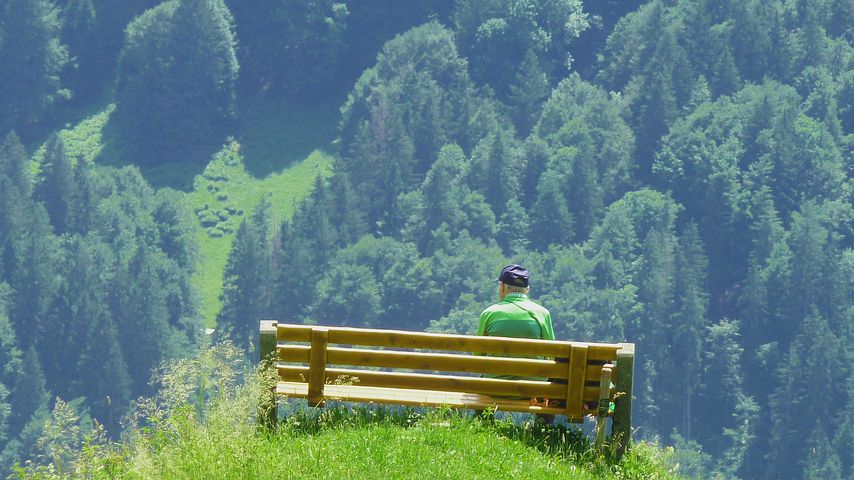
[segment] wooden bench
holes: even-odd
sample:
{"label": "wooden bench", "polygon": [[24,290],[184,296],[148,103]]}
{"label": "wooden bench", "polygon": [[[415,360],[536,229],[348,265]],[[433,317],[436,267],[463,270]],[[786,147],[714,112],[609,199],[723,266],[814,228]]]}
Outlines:
{"label": "wooden bench", "polygon": [[[612,416],[612,440],[620,457],[630,442],[634,343],[610,344],[442,334],[388,330],[282,324],[267,320],[260,323],[260,357],[275,359],[280,380],[275,387],[276,396],[306,399],[311,406],[322,406],[325,400],[470,409],[566,415],[569,422],[581,423],[586,415],[598,417],[597,444],[602,440],[605,416]],[[483,374],[538,377],[549,381],[483,378]],[[531,405],[531,396],[563,402],[561,407]],[[277,422],[274,405],[265,421],[270,424]],[[614,412],[609,412],[609,401],[615,404]]]}

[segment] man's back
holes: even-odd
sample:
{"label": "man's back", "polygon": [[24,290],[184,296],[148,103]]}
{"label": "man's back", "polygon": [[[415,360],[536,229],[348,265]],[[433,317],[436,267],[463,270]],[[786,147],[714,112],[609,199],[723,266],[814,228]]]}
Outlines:
{"label": "man's back", "polygon": [[499,302],[485,309],[481,314],[478,329],[478,335],[499,336],[518,338],[529,338],[551,340],[555,340],[550,314],[547,309],[529,299],[524,293],[509,293]]}

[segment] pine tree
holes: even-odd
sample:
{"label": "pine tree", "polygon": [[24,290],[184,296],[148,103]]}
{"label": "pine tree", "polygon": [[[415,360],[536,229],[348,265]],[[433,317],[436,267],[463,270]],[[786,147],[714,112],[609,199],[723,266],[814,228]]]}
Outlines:
{"label": "pine tree", "polygon": [[692,424],[693,418],[692,405],[696,394],[695,390],[701,371],[702,340],[707,322],[706,313],[708,300],[706,292],[706,270],[708,262],[705,256],[704,247],[696,224],[688,223],[679,239],[676,256],[675,297],[675,311],[672,320],[675,326],[673,343],[676,362],[680,367],[682,373],[679,380],[681,387],[681,397],[680,401],[682,416],[679,430],[682,436],[689,440],[694,438],[692,434]]}
{"label": "pine tree", "polygon": [[7,402],[8,390],[6,386],[0,383],[0,443],[5,444],[8,437],[8,419],[11,414],[11,405]]}
{"label": "pine tree", "polygon": [[[804,439],[814,438],[816,433],[831,431],[840,419],[840,412],[836,407],[844,404],[844,390],[840,389],[849,374],[839,352],[843,351],[839,337],[828,327],[827,320],[813,307],[808,313],[791,345],[785,362],[779,373],[779,386],[772,395],[770,404],[772,426],[769,449],[769,460],[766,479],[787,477],[794,472],[804,472],[804,463],[807,459],[810,446]],[[820,462],[822,468],[827,467],[826,459]],[[809,410],[810,415],[798,414]]]}
{"label": "pine tree", "polygon": [[74,207],[72,211],[74,214],[69,224],[69,231],[77,233],[84,233],[93,228],[98,208],[98,196],[96,189],[98,183],[97,176],[91,164],[80,158],[74,167],[74,183],[77,187],[75,191],[76,195],[72,200]]}
{"label": "pine tree", "polygon": [[520,157],[521,149],[512,136],[512,131],[501,130],[489,135],[479,142],[472,153],[472,159],[467,171],[468,184],[470,188],[483,194],[493,211],[499,216],[503,214],[505,207],[511,199],[517,199],[521,189],[519,172],[524,171],[524,159]]}
{"label": "pine tree", "polygon": [[530,241],[528,236],[531,230],[530,223],[530,217],[522,205],[515,199],[510,199],[507,204],[497,226],[496,240],[506,253],[513,255],[517,255],[527,250]]}
{"label": "pine tree", "polygon": [[29,216],[24,218],[21,237],[14,240],[12,247],[14,254],[14,265],[9,275],[10,282],[14,290],[9,310],[14,328],[22,349],[38,343],[51,331],[48,322],[48,309],[56,292],[57,267],[60,250],[50,224],[47,212],[41,204],[36,204]]}
{"label": "pine tree", "polygon": [[646,408],[646,419],[652,431],[661,433],[670,431],[677,425],[681,424],[682,417],[678,419],[659,413],[680,410],[677,406],[681,403],[685,391],[674,391],[669,385],[673,376],[683,373],[674,353],[677,344],[670,340],[671,332],[665,320],[673,314],[675,294],[674,285],[676,272],[675,251],[677,246],[675,236],[672,231],[651,229],[644,238],[642,249],[642,263],[637,274],[638,300],[645,306],[640,321],[640,328],[643,333],[637,342],[651,345],[651,352],[644,367],[645,371],[640,377],[640,401]]}
{"label": "pine tree", "polygon": [[36,199],[44,203],[56,232],[60,234],[69,231],[75,216],[74,211],[74,201],[77,196],[77,186],[70,160],[66,154],[64,143],[58,135],[53,134],[49,139],[46,145],[42,168],[44,179],[36,190]]}
{"label": "pine tree", "polygon": [[712,69],[707,73],[709,76],[709,81],[716,98],[721,95],[731,94],[739,88],[741,81],[732,50],[730,46],[732,32],[730,24],[718,24],[711,28],[712,56]]}
{"label": "pine tree", "polygon": [[24,147],[21,143],[20,139],[15,132],[11,132],[6,136],[2,145],[0,145],[0,175],[6,175],[22,197],[28,199],[31,194],[33,189],[31,175],[30,162]]}
{"label": "pine tree", "polygon": [[120,421],[130,405],[131,398],[131,378],[118,339],[119,334],[107,311],[102,311],[100,315],[88,318],[85,327],[87,343],[82,349],[76,363],[76,374],[70,390],[76,395],[86,397],[88,406],[93,416],[112,433],[120,431]]}
{"label": "pine tree", "polygon": [[715,418],[715,421],[707,422],[698,421],[695,436],[718,461],[718,469],[732,476],[741,468],[755,436],[756,429],[762,423],[756,402],[744,390],[744,372],[743,363],[744,349],[738,320],[723,319],[704,328],[703,348],[701,364],[701,381],[697,381],[697,412],[703,412],[703,418]]}
{"label": "pine tree", "polygon": [[39,412],[45,409],[50,399],[50,395],[43,370],[34,346],[30,348],[22,354],[22,372],[18,382],[14,387],[14,394],[12,398],[14,409],[11,423],[16,432],[26,430],[26,426],[38,416]]}
{"label": "pine tree", "polygon": [[6,294],[6,284],[0,284],[0,444],[4,444],[13,434],[14,426],[10,425],[10,419],[14,406],[9,398],[9,390],[15,386],[22,370],[21,352],[17,349],[17,344],[11,324],[6,313],[4,298]]}
{"label": "pine tree", "polygon": [[[264,199],[258,206],[250,219],[244,220],[238,229],[225,271],[223,292],[221,296],[223,307],[216,320],[224,335],[228,335],[238,347],[245,349],[250,356],[255,340],[258,320],[270,317],[270,287],[273,275],[271,266],[272,248],[270,233],[270,203]],[[291,262],[285,262],[281,267],[284,274],[282,296],[301,281],[292,277],[299,272]]]}
{"label": "pine tree", "polygon": [[531,230],[529,237],[534,248],[544,249],[553,244],[562,245],[570,243],[574,237],[574,218],[567,204],[562,187],[566,182],[568,174],[566,170],[570,168],[571,158],[557,157],[550,160],[549,166],[540,179],[537,198],[531,210]]}
{"label": "pine tree", "polygon": [[549,95],[551,87],[548,77],[541,67],[537,55],[530,48],[526,53],[524,58],[517,71],[514,82],[510,84],[508,102],[514,108],[513,121],[520,134],[526,135],[531,131],[539,116],[543,105]]}
{"label": "pine tree", "polygon": [[841,462],[835,448],[831,444],[825,431],[814,431],[812,437],[809,442],[809,450],[804,468],[804,474],[803,478],[806,480],[842,480],[844,478]]}
{"label": "pine tree", "polygon": [[166,301],[167,295],[160,277],[163,261],[161,254],[143,242],[136,249],[127,266],[116,265],[116,272],[112,280],[109,304],[117,328],[121,331],[134,331],[134,336],[124,335],[119,337],[120,347],[125,356],[133,392],[149,392],[151,372],[161,361],[174,357],[178,345],[175,331],[169,324],[169,314]]}
{"label": "pine tree", "polygon": [[552,77],[561,78],[573,61],[568,49],[578,36],[589,27],[587,13],[582,10],[582,2],[575,0],[547,1],[537,0],[462,0],[455,3],[453,18],[461,51],[470,60],[473,76],[482,83],[489,84],[502,98],[506,98],[518,65],[522,64],[528,51],[532,51],[537,54],[544,70]]}

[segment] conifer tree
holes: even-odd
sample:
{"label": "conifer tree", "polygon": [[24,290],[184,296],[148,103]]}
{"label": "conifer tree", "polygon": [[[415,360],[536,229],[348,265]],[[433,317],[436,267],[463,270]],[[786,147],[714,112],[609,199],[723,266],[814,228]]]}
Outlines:
{"label": "conifer tree", "polygon": [[589,25],[587,13],[582,10],[582,2],[575,0],[544,1],[540,0],[462,0],[455,3],[453,18],[461,51],[471,61],[473,77],[482,83],[489,84],[502,98],[506,98],[518,67],[523,63],[527,52],[533,52],[551,77],[560,78],[570,67],[572,59],[569,49],[574,41]]}
{"label": "conifer tree", "polygon": [[[845,391],[837,387],[844,384],[849,372],[839,353],[842,349],[839,337],[829,328],[827,320],[813,307],[808,313],[789,349],[786,360],[779,372],[779,386],[774,392],[770,400],[772,426],[769,449],[769,460],[766,478],[777,478],[788,477],[794,472],[803,472],[810,450],[808,439],[816,440],[815,434],[822,432],[832,432],[839,419],[840,412],[836,406],[844,405]],[[827,467],[826,458],[814,467]],[[819,443],[811,446],[821,449],[821,437]],[[798,415],[803,411],[810,411],[810,415]]]}
{"label": "conifer tree", "polygon": [[26,349],[37,343],[49,333],[48,316],[48,309],[56,293],[57,266],[60,250],[45,208],[40,204],[35,204],[31,213],[24,218],[21,237],[15,239],[12,248],[14,252],[14,264],[9,276],[10,282],[14,290],[9,309],[9,313],[21,348]]}
{"label": "conifer tree", "polygon": [[842,480],[844,477],[841,463],[836,450],[831,444],[825,431],[816,430],[813,434],[809,442],[809,450],[804,468],[804,480]]}
{"label": "conifer tree", "polygon": [[13,410],[9,392],[15,385],[22,372],[21,352],[17,349],[17,344],[11,324],[6,313],[5,297],[7,293],[7,285],[0,283],[0,444],[4,444],[13,434],[14,427],[10,428],[10,419]]}
{"label": "conifer tree", "polygon": [[[250,352],[254,343],[257,320],[270,317],[269,296],[272,277],[272,249],[270,227],[270,214],[271,204],[265,199],[258,205],[251,218],[245,219],[238,229],[225,271],[223,292],[221,296],[223,307],[217,318],[219,328],[234,341],[235,345]],[[300,272],[292,263],[286,261],[282,266],[284,289],[280,291],[283,296],[295,285],[303,283]]]}
{"label": "conifer tree", "polygon": [[514,80],[509,87],[508,103],[514,108],[513,121],[519,132],[524,135],[530,132],[539,117],[543,104],[549,96],[551,86],[547,74],[542,70],[537,55],[530,48],[519,66]]}
{"label": "conifer tree", "polygon": [[527,250],[530,243],[529,237],[531,230],[530,221],[530,217],[528,213],[516,198],[511,198],[508,201],[503,213],[499,219],[497,226],[496,237],[496,241],[508,254],[517,255]]}
{"label": "conifer tree", "polygon": [[161,254],[143,242],[136,249],[127,266],[117,265],[111,287],[110,304],[116,326],[119,330],[135,332],[134,336],[124,335],[119,337],[121,349],[124,354],[131,380],[132,392],[148,392],[152,369],[163,360],[174,357],[178,343],[177,333],[168,323],[169,318],[166,300],[167,293],[160,279],[160,274],[163,266]]}
{"label": "conifer tree", "polygon": [[513,139],[512,131],[500,130],[489,135],[480,141],[472,153],[472,158],[466,172],[469,186],[473,191],[478,191],[484,195],[493,212],[500,216],[504,213],[504,209],[510,200],[518,198],[521,188],[519,175],[524,169],[524,159],[520,157],[521,151],[520,145]]}
{"label": "conifer tree", "polygon": [[73,170],[74,184],[76,185],[75,196],[72,201],[74,207],[73,212],[74,214],[69,225],[70,231],[77,233],[84,233],[90,230],[94,226],[94,222],[98,212],[98,206],[99,196],[96,190],[98,183],[98,177],[91,164],[80,158],[75,165]]}
{"label": "conifer tree", "polygon": [[29,159],[20,139],[14,131],[7,134],[2,145],[0,145],[0,175],[4,175],[9,178],[13,185],[24,199],[28,199],[32,191],[32,187],[31,170],[29,164]]}
{"label": "conifer tree", "polygon": [[571,242],[575,235],[574,228],[574,218],[567,204],[562,187],[567,181],[571,167],[572,158],[563,155],[572,154],[571,149],[565,149],[552,158],[547,169],[540,178],[537,199],[531,209],[531,231],[529,235],[533,248],[544,249],[553,244],[563,245]]}
{"label": "conifer tree", "polygon": [[77,188],[72,165],[66,153],[63,141],[58,135],[53,134],[46,144],[42,170],[44,177],[36,190],[36,199],[44,203],[56,233],[61,234],[70,230],[74,217],[74,201],[77,196]]}
{"label": "conifer tree", "polygon": [[39,417],[39,412],[45,409],[50,399],[50,395],[43,370],[34,346],[32,346],[22,355],[22,371],[19,381],[14,387],[14,394],[12,398],[14,409],[11,423],[16,432],[24,432],[28,424]]}
{"label": "conifer tree", "polygon": [[689,223],[680,236],[676,254],[676,274],[674,279],[675,301],[674,314],[671,320],[675,328],[673,339],[675,360],[681,371],[679,382],[681,386],[681,397],[679,401],[681,413],[680,434],[687,439],[693,439],[692,424],[694,418],[692,405],[694,401],[702,367],[702,341],[707,323],[706,310],[708,301],[706,291],[706,270],[708,262],[705,256],[704,247],[696,224]]}
{"label": "conifer tree", "polygon": [[108,312],[102,310],[100,315],[87,318],[85,329],[87,342],[81,351],[75,365],[77,373],[70,389],[74,395],[85,397],[92,415],[112,433],[120,431],[120,421],[130,405],[131,398],[131,378],[118,339],[118,332]]}

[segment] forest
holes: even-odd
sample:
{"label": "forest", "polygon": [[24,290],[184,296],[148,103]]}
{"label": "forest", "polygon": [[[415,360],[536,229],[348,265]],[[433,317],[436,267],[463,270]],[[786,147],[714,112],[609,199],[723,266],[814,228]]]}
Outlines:
{"label": "forest", "polygon": [[[495,276],[503,265],[520,262],[531,270],[531,297],[551,310],[557,339],[636,342],[635,411],[636,436],[674,447],[686,476],[694,478],[841,479],[854,477],[854,99],[854,0],[398,0],[167,0],[0,0],[0,477],[17,463],[50,461],[45,440],[57,403],[80,414],[79,435],[99,424],[118,439],[135,399],[153,393],[152,374],[164,360],[186,356],[211,339],[230,339],[254,361],[259,320],[474,334],[480,311],[496,299]],[[228,210],[234,229],[209,229],[204,215],[217,214],[189,202],[193,174],[210,174],[214,162],[253,153],[237,146],[252,134],[246,120],[256,104],[297,105],[304,121],[331,133],[315,146],[332,157],[329,172],[300,177],[312,187],[285,208],[266,195],[246,210]],[[210,259],[200,252],[207,237],[225,237],[229,246],[212,319],[204,315],[210,296],[195,279]],[[66,132],[93,111],[108,115],[98,155],[83,154]],[[258,178],[290,166],[282,161],[252,172]],[[262,136],[288,135],[287,130],[268,127]]]}

